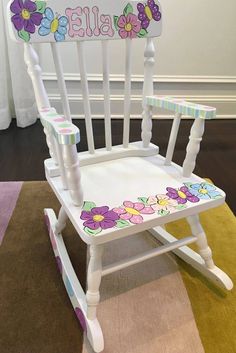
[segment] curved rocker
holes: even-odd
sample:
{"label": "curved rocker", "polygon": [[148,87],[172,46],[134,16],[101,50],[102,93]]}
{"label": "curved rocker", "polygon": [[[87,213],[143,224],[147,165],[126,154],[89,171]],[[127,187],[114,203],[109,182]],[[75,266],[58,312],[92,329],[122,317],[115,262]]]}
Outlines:
{"label": "curved rocker", "polygon": [[58,221],[54,212],[52,209],[44,209],[45,218],[45,222],[47,226],[51,242],[56,259],[58,268],[61,274],[62,278],[73,308],[83,330],[87,336],[90,343],[93,349],[96,353],[101,352],[104,348],[104,343],[103,334],[99,323],[96,317],[90,321],[87,317],[87,309],[86,296],[78,280],[68,255],[62,236],[56,232],[56,228]]}

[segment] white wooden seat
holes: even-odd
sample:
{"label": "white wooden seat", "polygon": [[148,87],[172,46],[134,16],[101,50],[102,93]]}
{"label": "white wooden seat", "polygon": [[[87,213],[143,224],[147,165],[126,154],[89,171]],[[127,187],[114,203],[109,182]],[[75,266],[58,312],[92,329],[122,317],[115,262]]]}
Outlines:
{"label": "white wooden seat", "polygon": [[[104,348],[103,333],[97,318],[96,309],[100,299],[99,288],[102,277],[108,274],[167,252],[172,251],[199,271],[214,283],[228,290],[232,289],[233,285],[229,277],[214,264],[211,250],[208,245],[206,235],[199,221],[199,213],[220,205],[225,202],[225,195],[223,191],[193,173],[204,130],[205,119],[215,118],[215,108],[199,105],[169,97],[154,95],[153,82],[153,72],[155,61],[155,52],[153,38],[160,36],[162,25],[162,11],[158,1],[150,0],[131,1],[117,0],[71,0],[25,1],[11,0],[6,8],[11,38],[25,44],[25,59],[32,81],[40,117],[44,130],[51,158],[45,160],[45,176],[61,204],[61,208],[57,218],[52,209],[44,209],[45,219],[58,266],[68,294],[77,317],[95,352],[101,352]],[[60,41],[74,42],[77,46],[88,148],[88,151],[78,153],[76,145],[81,139],[79,128],[72,123],[70,109],[59,50]],[[124,60],[125,64],[124,117],[123,144],[115,147],[112,142],[109,72],[109,40],[125,39],[126,47]],[[104,100],[105,146],[101,149],[96,149],[93,129],[84,49],[87,41],[101,41]],[[140,110],[142,117],[142,130],[140,142],[129,142],[131,105],[132,49],[136,39],[145,40],[143,100]],[[144,229],[164,245],[138,255],[103,267],[102,262],[102,255],[105,244],[118,238],[133,236]],[[84,293],[72,266],[63,241],[62,233],[69,217],[79,235],[88,245],[90,253],[87,275],[87,289]],[[61,98],[63,114],[58,113],[50,104],[43,82],[38,57],[32,43],[50,43],[56,70]],[[160,156],[158,147],[151,143],[152,135],[152,110],[156,107],[167,109],[175,114],[169,140],[166,156]],[[176,165],[172,160],[182,115],[187,115],[193,119],[186,155],[183,166]],[[188,237],[179,240],[164,229],[165,224],[174,220],[187,218],[192,234]],[[186,245],[197,242],[199,253],[194,252]]]}

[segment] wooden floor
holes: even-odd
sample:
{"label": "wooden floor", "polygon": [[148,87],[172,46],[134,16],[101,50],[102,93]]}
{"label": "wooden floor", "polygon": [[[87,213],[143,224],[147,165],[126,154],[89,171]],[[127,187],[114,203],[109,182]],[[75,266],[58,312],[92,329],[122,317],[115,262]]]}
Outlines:
{"label": "wooden floor", "polygon": [[[227,202],[236,215],[236,121],[232,120],[219,120],[206,122],[206,129],[195,171],[199,176],[211,178],[215,184],[224,190],[227,195]],[[43,164],[43,160],[48,157],[48,151],[45,141],[44,134],[39,121],[31,127],[23,129],[17,128],[15,122],[11,124],[10,128],[4,131],[0,131],[0,181],[18,181],[45,180]],[[160,147],[161,154],[165,153],[171,126],[171,121],[162,120],[153,122],[153,137],[152,141]],[[177,144],[174,157],[174,161],[178,163],[182,163],[185,155],[185,151],[190,129],[192,122],[188,120],[184,120],[181,125]],[[104,147],[104,124],[102,120],[94,120],[95,142],[97,147]],[[113,144],[120,144],[122,140],[122,120],[115,120],[112,122],[113,138]],[[75,123],[80,128],[81,134],[81,143],[77,146],[80,151],[86,150],[87,146],[85,132],[84,120],[76,120]],[[141,127],[140,126],[140,120],[132,120],[131,125],[131,141],[140,140]]]}

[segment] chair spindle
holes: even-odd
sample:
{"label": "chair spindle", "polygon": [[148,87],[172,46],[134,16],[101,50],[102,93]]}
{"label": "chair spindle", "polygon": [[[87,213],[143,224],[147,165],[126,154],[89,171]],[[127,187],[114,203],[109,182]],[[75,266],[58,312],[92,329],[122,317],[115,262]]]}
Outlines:
{"label": "chair spindle", "polygon": [[189,139],[189,144],[188,142],[186,157],[183,164],[183,176],[186,177],[190,177],[195,168],[197,155],[199,153],[200,147],[200,143],[201,143],[205,128],[205,119],[200,117],[196,118],[192,126]]}
{"label": "chair spindle", "polygon": [[171,132],[168,145],[165,162],[166,167],[167,166],[171,165],[172,160],[175,147],[180,124],[181,120],[182,114],[177,113],[175,116],[172,126]]}
{"label": "chair spindle", "polygon": [[125,68],[125,85],[124,96],[125,94],[124,101],[124,116],[123,137],[123,146],[124,148],[128,148],[129,143],[130,125],[131,104],[131,62],[132,44],[132,40],[130,39],[126,39],[126,47]]}
{"label": "chair spindle", "polygon": [[[50,104],[45,88],[42,78],[42,70],[39,64],[39,60],[38,55],[32,44],[26,43],[24,45],[24,59],[27,66],[28,72],[31,78],[35,94],[36,101],[37,107],[39,111],[46,108],[50,108]],[[46,136],[46,139],[49,150],[50,155],[56,164],[58,163],[57,159],[57,155],[54,142],[53,137],[45,127],[44,132]]]}
{"label": "chair spindle", "polygon": [[58,43],[51,43],[51,48],[57,76],[58,84],[59,89],[63,108],[64,115],[66,119],[66,120],[71,121],[71,116],[69,103],[65,81],[63,72],[63,68],[61,59],[58,46]]}
{"label": "chair spindle", "polygon": [[143,101],[142,106],[143,104],[142,123],[142,133],[141,135],[143,143],[143,147],[147,148],[150,143],[152,135],[152,109],[146,105],[145,98],[147,96],[151,96],[154,94],[153,79],[153,74],[155,62],[155,49],[153,41],[151,38],[147,38],[144,54],[144,73],[143,96]]}
{"label": "chair spindle", "polygon": [[84,42],[78,42],[77,45],[78,54],[79,58],[79,62],[81,81],[81,85],[84,104],[84,111],[85,117],[86,131],[87,137],[88,149],[91,154],[95,154],[94,142],[93,131],[91,115],[91,110],[89,96],[89,92],[87,76],[85,61],[84,52]]}
{"label": "chair spindle", "polygon": [[108,43],[110,43],[106,40],[101,42],[102,44],[103,65],[103,79],[104,99],[104,111],[105,131],[105,135],[106,149],[109,151],[113,150],[112,149],[111,124],[111,112],[110,97],[110,93],[109,72],[109,60]]}

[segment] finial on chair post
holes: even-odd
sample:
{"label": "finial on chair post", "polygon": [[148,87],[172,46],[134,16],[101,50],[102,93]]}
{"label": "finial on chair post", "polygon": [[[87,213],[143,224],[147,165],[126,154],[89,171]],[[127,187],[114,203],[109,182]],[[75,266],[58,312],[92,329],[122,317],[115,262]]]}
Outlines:
{"label": "finial on chair post", "polygon": [[155,61],[155,49],[154,44],[152,38],[148,38],[146,42],[144,53],[144,73],[143,96],[143,100],[142,104],[143,108],[142,119],[143,117],[142,124],[142,135],[141,133],[143,143],[143,147],[148,147],[150,143],[152,135],[152,108],[146,105],[146,96],[152,96],[154,93],[153,80],[153,76]]}

